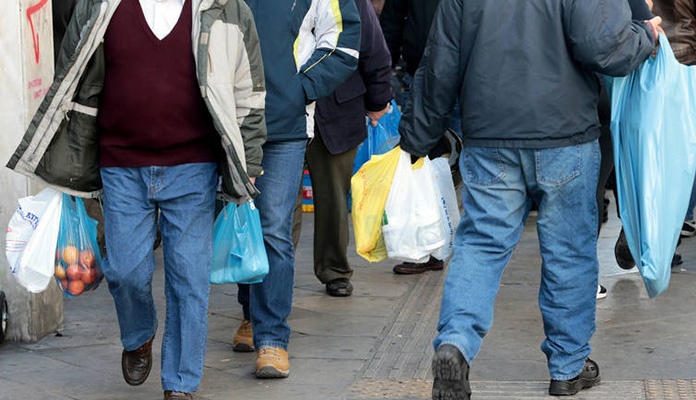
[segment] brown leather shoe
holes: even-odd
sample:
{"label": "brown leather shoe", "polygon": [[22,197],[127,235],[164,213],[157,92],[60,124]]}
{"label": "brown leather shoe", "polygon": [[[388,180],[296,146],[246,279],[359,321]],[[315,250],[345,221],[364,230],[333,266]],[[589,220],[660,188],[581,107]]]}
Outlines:
{"label": "brown leather shoe", "polygon": [[150,372],[152,364],[152,344],[154,336],[150,339],[138,349],[131,351],[124,350],[122,354],[122,371],[125,381],[130,385],[137,386],[145,382]]}
{"label": "brown leather shoe", "polygon": [[193,400],[193,395],[192,393],[188,393],[172,391],[164,391],[164,400],[173,400],[177,399],[182,400]]}
{"label": "brown leather shoe", "polygon": [[419,263],[405,262],[398,264],[393,267],[393,272],[396,274],[419,274],[423,273],[427,271],[436,271],[444,269],[444,262],[431,256],[427,262],[423,263]]}

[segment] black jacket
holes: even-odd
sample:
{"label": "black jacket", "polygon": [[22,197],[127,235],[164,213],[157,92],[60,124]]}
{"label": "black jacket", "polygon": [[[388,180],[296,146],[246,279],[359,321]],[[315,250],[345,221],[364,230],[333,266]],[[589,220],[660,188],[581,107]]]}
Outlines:
{"label": "black jacket", "polygon": [[441,3],[432,26],[427,46],[412,86],[412,105],[403,112],[400,128],[402,149],[422,157],[437,143],[445,129],[449,115],[457,98],[461,109],[464,146],[523,148],[554,148],[589,142],[599,137],[599,124],[597,114],[597,100],[600,86],[596,73],[614,76],[626,75],[647,58],[654,48],[653,33],[647,22],[631,20],[631,12],[627,1],[580,0],[449,0]]}
{"label": "black jacket", "polygon": [[392,67],[396,66],[400,58],[403,57],[407,73],[414,75],[423,54],[432,22],[440,0],[386,0],[380,16],[380,21],[386,42],[392,57]]}
{"label": "black jacket", "polygon": [[378,111],[384,109],[393,97],[390,81],[391,73],[390,55],[385,43],[374,8],[369,0],[355,0],[361,18],[361,39],[358,66],[358,70],[353,74],[331,94],[317,101],[315,114],[316,134],[320,135],[328,151],[333,154],[339,154],[358,146],[367,137],[365,111]]}

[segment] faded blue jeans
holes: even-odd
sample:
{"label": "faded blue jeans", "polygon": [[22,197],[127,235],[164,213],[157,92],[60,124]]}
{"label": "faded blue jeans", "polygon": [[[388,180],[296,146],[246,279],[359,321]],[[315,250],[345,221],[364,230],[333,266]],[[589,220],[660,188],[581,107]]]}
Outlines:
{"label": "faded blue jeans", "polygon": [[264,173],[256,179],[255,184],[261,192],[254,202],[259,211],[266,250],[269,261],[269,273],[261,283],[249,285],[239,285],[238,299],[244,310],[244,316],[252,322],[255,348],[268,347],[277,347],[287,350],[291,331],[287,319],[291,311],[294,281],[294,248],[292,238],[293,213],[297,198],[298,186],[302,176],[307,139],[264,143],[262,165]]}
{"label": "faded blue jeans", "polygon": [[155,266],[153,244],[156,236],[158,215],[163,241],[165,282],[166,316],[162,345],[161,378],[163,389],[184,392],[196,392],[202,378],[208,326],[209,271],[212,260],[212,238],[217,177],[215,163],[195,163],[168,167],[102,168],[101,173],[104,189],[104,223],[108,258],[102,267],[115,303],[123,346],[128,352],[137,349],[153,336],[157,329],[157,319],[152,290],[152,279]]}
{"label": "faded blue jeans", "polygon": [[482,341],[493,321],[494,304],[503,272],[521,236],[532,202],[538,203],[537,229],[542,259],[540,287],[538,297],[546,338],[540,346],[547,357],[551,379],[569,380],[579,374],[591,350],[589,342],[595,330],[595,299],[598,280],[598,264],[596,252],[597,230],[597,209],[595,196],[600,162],[599,146],[596,140],[586,144],[548,149],[464,148],[459,163],[464,184],[462,198],[465,211],[458,227],[445,284],[437,336],[434,343],[436,349],[443,344],[451,344],[458,348],[470,365],[479,351]]}

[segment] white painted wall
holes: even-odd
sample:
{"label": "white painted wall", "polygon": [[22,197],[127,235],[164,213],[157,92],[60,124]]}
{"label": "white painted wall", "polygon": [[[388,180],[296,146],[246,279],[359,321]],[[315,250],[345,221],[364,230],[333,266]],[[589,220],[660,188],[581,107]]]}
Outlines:
{"label": "white painted wall", "polygon": [[38,192],[42,187],[22,176],[7,169],[5,165],[23,136],[32,116],[49,87],[53,76],[53,56],[51,0],[26,0],[4,1],[0,2],[0,111],[0,216],[0,251],[0,289],[6,293],[9,305],[9,320],[8,335],[10,339],[34,342],[57,329],[62,322],[62,295],[53,282],[47,291],[39,295],[31,294],[16,284],[5,257],[5,229],[10,218],[17,206],[17,199]]}

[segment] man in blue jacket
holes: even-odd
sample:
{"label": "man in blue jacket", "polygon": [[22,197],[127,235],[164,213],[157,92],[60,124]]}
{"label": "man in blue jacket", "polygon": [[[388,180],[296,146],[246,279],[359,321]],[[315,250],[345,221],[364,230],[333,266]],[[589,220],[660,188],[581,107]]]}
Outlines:
{"label": "man in blue jacket", "polygon": [[[349,236],[349,224],[347,200],[357,147],[367,137],[366,114],[373,125],[387,112],[392,93],[390,82],[391,72],[390,56],[374,9],[368,0],[355,0],[361,18],[361,39],[358,69],[331,94],[317,101],[315,120],[315,136],[307,146],[306,159],[312,181],[314,209],[314,243],[313,250],[315,275],[326,287],[327,294],[336,297],[351,296],[353,289],[350,279],[353,271],[348,262],[347,251]],[[297,244],[302,215],[296,208],[293,238]]]}
{"label": "man in blue jacket", "polygon": [[595,73],[613,76],[626,75],[648,57],[654,48],[659,20],[633,21],[627,1],[563,0],[516,1],[512,0],[441,1],[412,89],[412,105],[406,109],[400,127],[402,149],[414,155],[424,157],[442,136],[455,101],[459,99],[464,147],[458,162],[463,180],[462,199],[465,211],[458,228],[444,289],[433,360],[433,399],[470,399],[469,369],[493,320],[494,303],[502,274],[521,235],[533,200],[539,205],[537,224],[542,260],[539,300],[546,337],[542,344],[551,378],[550,395],[571,395],[600,383],[598,364],[590,359],[590,339],[595,329],[595,298],[598,278],[596,190],[599,162],[597,100],[600,85]]}
{"label": "man in blue jacket", "polygon": [[259,212],[270,269],[262,283],[251,285],[240,285],[238,296],[243,308],[245,318],[234,340],[236,349],[240,338],[253,337],[253,344],[244,346],[244,350],[257,350],[256,373],[257,378],[286,378],[290,371],[287,351],[290,334],[287,318],[291,311],[294,280],[294,250],[291,235],[293,211],[298,188],[302,175],[306,144],[309,136],[313,134],[314,108],[316,100],[329,94],[357,68],[360,39],[360,21],[354,0],[246,0],[254,16],[260,40],[267,90],[265,115],[268,134],[267,140],[263,147],[262,175],[254,182],[261,194],[254,200]]}

